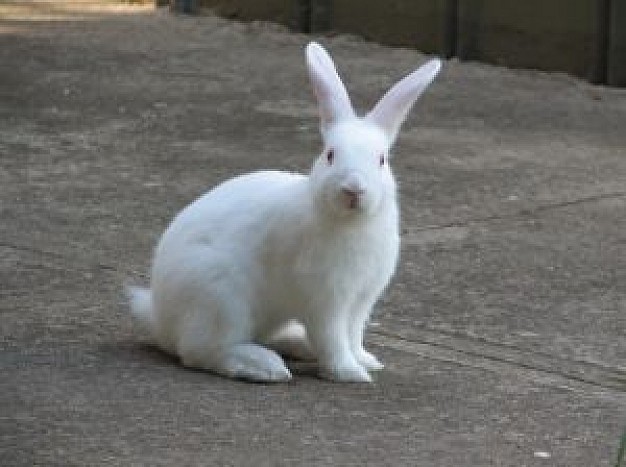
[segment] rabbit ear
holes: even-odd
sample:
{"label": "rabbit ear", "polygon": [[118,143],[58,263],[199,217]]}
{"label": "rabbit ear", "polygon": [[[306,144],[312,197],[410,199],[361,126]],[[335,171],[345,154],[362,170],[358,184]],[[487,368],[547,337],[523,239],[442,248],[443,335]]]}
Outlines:
{"label": "rabbit ear", "polygon": [[404,78],[396,84],[382,97],[366,118],[381,127],[387,135],[390,141],[394,141],[401,125],[407,116],[412,105],[434,79],[440,70],[442,62],[438,59],[433,59],[426,63],[409,75]]}
{"label": "rabbit ear", "polygon": [[322,134],[340,119],[352,117],[355,115],[347,92],[338,74],[331,58],[322,46],[314,42],[310,42],[306,49],[306,59],[310,78],[317,101],[320,115]]}

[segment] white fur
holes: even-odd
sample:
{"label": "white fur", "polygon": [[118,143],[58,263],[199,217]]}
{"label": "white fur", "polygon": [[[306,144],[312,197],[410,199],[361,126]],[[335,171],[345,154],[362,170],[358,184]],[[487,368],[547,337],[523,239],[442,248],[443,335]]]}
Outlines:
{"label": "white fur", "polygon": [[[393,275],[399,252],[399,222],[394,179],[388,165],[389,150],[408,109],[438,72],[439,62],[434,60],[410,75],[390,91],[364,119],[356,116],[330,57],[321,46],[312,42],[307,48],[307,64],[319,107],[324,148],[308,176],[274,171],[246,174],[222,183],[179,213],[160,239],[154,258],[150,290],[130,288],[132,312],[161,348],[180,357],[184,365],[210,370],[227,376],[262,381],[285,381],[292,377],[283,360],[272,348],[280,347],[291,355],[315,357],[322,376],[335,380],[359,382],[372,381],[368,371],[380,369],[382,364],[363,348],[363,332],[373,306]],[[287,326],[297,332],[279,332]],[[329,163],[328,151],[334,151]]]}

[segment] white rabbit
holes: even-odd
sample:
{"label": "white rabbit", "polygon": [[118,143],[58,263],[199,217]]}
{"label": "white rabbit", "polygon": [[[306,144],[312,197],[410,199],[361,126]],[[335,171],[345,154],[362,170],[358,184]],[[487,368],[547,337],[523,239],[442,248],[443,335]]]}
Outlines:
{"label": "white rabbit", "polygon": [[370,382],[369,370],[378,370],[384,366],[363,347],[363,333],[374,303],[388,284],[396,266],[399,250],[399,219],[394,178],[389,167],[389,150],[412,104],[437,75],[441,65],[439,59],[432,60],[396,84],[365,117],[357,117],[329,54],[315,42],[306,47],[307,66],[319,109],[324,148],[308,175],[267,170],[240,176],[219,185],[180,212],[163,235],[156,250],[152,270],[151,289],[129,288],[132,313],[162,349],[178,356],[185,366],[209,370],[226,376],[257,381],[287,381],[292,375],[275,349],[279,344],[272,338],[283,328],[298,322],[301,336],[289,335],[287,354],[311,353],[318,362],[321,376],[337,381]]}

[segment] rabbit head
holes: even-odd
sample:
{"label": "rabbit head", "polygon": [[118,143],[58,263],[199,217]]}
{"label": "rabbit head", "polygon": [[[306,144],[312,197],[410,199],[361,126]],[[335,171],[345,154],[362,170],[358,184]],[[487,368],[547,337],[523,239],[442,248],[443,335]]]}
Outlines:
{"label": "rabbit head", "polygon": [[371,215],[380,210],[386,202],[395,200],[395,183],[389,166],[390,150],[396,138],[400,126],[405,119],[412,105],[436,76],[441,66],[439,59],[431,60],[392,87],[366,116],[360,117],[356,115],[344,86],[329,55],[319,44],[312,42],[306,47],[306,58],[310,78],[318,106],[324,149],[311,170],[310,178],[315,198],[326,211],[340,216]]}

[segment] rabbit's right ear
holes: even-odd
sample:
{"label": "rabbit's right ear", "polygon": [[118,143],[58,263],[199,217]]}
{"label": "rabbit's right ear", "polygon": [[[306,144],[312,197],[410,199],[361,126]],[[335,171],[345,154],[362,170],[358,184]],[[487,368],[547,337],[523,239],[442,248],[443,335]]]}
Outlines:
{"label": "rabbit's right ear", "polygon": [[355,115],[347,92],[337,72],[334,64],[331,58],[323,47],[317,43],[311,41],[306,48],[306,59],[311,82],[318,105],[321,123],[321,130],[323,135],[334,123],[341,119],[353,117]]}

